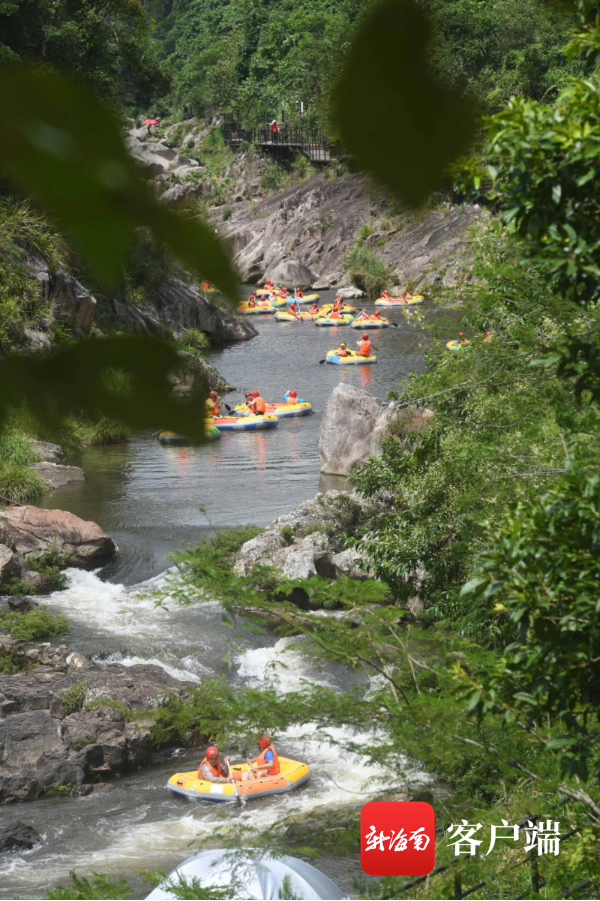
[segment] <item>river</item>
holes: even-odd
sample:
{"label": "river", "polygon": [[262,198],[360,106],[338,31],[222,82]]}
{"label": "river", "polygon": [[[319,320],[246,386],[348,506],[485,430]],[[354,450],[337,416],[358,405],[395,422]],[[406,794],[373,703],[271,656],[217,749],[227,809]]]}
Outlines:
{"label": "river", "polygon": [[[343,485],[343,480],[320,477],[317,438],[324,404],[340,379],[365,388],[382,399],[405,377],[423,368],[423,352],[430,340],[411,312],[390,311],[390,319],[399,326],[371,334],[379,353],[376,367],[339,367],[318,363],[342,339],[352,346],[360,333],[349,328],[319,329],[312,323],[277,323],[273,317],[254,317],[259,337],[210,354],[210,360],[238,391],[226,397],[227,403],[242,401],[240,392],[257,387],[268,401],[293,388],[313,405],[314,416],[282,422],[271,432],[224,434],[221,440],[199,448],[167,448],[141,435],[126,445],[85,450],[80,463],[87,475],[86,483],[48,495],[43,506],[66,509],[99,523],[115,540],[120,550],[115,561],[98,574],[69,570],[69,587],[42,601],[70,618],[70,645],[105,664],[155,663],[177,678],[199,681],[203,676],[221,674],[236,684],[264,685],[276,679],[281,691],[294,690],[305,679],[346,690],[356,678],[342,667],[315,663],[288,639],[260,636],[241,628],[234,636],[223,626],[218,601],[187,608],[171,604],[157,609],[150,594],[169,564],[168,555],[184,542],[193,543],[206,531],[239,523],[266,524],[322,490]],[[45,799],[0,810],[0,824],[18,819],[34,826],[44,837],[44,845],[30,851],[0,857],[0,898],[44,898],[47,887],[67,880],[70,869],[88,875],[92,870],[131,877],[135,870],[176,866],[219,827],[226,830],[240,821],[254,832],[293,812],[308,812],[316,807],[365,802],[386,781],[386,774],[344,754],[335,743],[308,724],[278,737],[278,750],[284,755],[314,763],[312,780],[298,792],[249,804],[242,810],[194,806],[172,799],[164,787],[171,772],[197,767],[198,752],[174,751],[154,767],[121,777],[110,791],[83,798]],[[329,860],[317,864],[347,890],[360,869],[357,862]],[[322,292],[324,302],[333,298],[332,292]]]}

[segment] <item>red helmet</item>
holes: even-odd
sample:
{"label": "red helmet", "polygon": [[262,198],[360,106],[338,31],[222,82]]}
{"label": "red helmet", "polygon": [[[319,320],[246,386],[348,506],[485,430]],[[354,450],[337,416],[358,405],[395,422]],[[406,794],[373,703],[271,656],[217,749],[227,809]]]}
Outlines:
{"label": "red helmet", "polygon": [[294,390],[290,390],[288,393],[290,397],[295,397],[297,396],[297,392]]}
{"label": "red helmet", "polygon": [[362,336],[362,340],[368,340],[369,338],[369,337],[368,333],[364,332]]}
{"label": "red helmet", "polygon": [[216,398],[218,396],[216,391],[212,390],[209,392],[209,396],[212,397]]}
{"label": "red helmet", "polygon": [[461,338],[464,334],[463,332],[459,332],[458,334]]}
{"label": "red helmet", "polygon": [[258,745],[262,748],[266,748],[270,746],[271,745],[271,741],[270,737],[266,734],[263,734],[258,740]]}
{"label": "red helmet", "polygon": [[207,748],[206,753],[206,758],[209,759],[213,758],[218,757],[219,754],[217,746],[212,745]]}
{"label": "red helmet", "polygon": [[253,390],[252,393],[252,397],[254,397],[255,398],[260,396],[258,390]]}
{"label": "red helmet", "polygon": [[245,397],[248,398],[252,397],[252,392],[249,391],[245,393]]}

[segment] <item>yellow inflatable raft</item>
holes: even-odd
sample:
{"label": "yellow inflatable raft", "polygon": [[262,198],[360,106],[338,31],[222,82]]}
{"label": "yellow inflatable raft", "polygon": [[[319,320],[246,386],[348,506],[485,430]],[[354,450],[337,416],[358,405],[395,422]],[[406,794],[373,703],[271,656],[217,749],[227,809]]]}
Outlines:
{"label": "yellow inflatable raft", "polygon": [[470,344],[470,342],[466,339],[456,339],[450,341],[446,343],[446,349],[457,350],[461,348]]}
{"label": "yellow inflatable raft", "polygon": [[417,295],[409,299],[405,299],[401,297],[392,297],[388,298],[380,297],[375,301],[375,305],[393,307],[412,306],[422,304],[424,299],[422,295]]}
{"label": "yellow inflatable raft", "polygon": [[[339,310],[340,313],[352,313],[356,312],[356,308],[346,303],[345,302]],[[319,309],[319,313],[324,314],[330,312],[333,308],[333,304],[324,304]]]}
{"label": "yellow inflatable raft", "polygon": [[326,362],[330,364],[341,365],[371,365],[377,362],[377,355],[362,356],[352,351],[348,351],[348,356],[340,357],[334,349],[326,353]]}
{"label": "yellow inflatable raft", "polygon": [[283,322],[297,322],[314,320],[319,317],[319,314],[313,314],[308,311],[301,311],[296,315],[287,311],[283,311],[277,310],[275,313],[275,320]]}
{"label": "yellow inflatable raft", "polygon": [[[240,796],[245,799],[255,799],[288,792],[307,782],[310,777],[310,770],[306,764],[279,756],[280,773],[276,776],[266,776],[256,779],[244,781],[236,781],[235,786]],[[183,773],[176,773],[168,780],[167,787],[175,796],[197,800],[220,803],[236,799],[236,792],[232,783],[215,783],[197,778],[197,771]],[[245,763],[238,765],[232,765],[233,772],[249,771],[249,765]]]}
{"label": "yellow inflatable raft", "polygon": [[359,329],[379,329],[389,327],[389,320],[383,317],[364,317],[362,318],[355,318],[351,325],[352,328]]}
{"label": "yellow inflatable raft", "polygon": [[[266,413],[274,415],[280,418],[295,418],[310,414],[312,408],[310,403],[301,399],[296,404],[288,404],[284,402],[270,403],[266,403]],[[250,411],[248,405],[244,403],[235,406],[235,411],[241,413],[246,413]]]}
{"label": "yellow inflatable raft", "polygon": [[265,302],[261,302],[254,306],[250,306],[247,302],[243,302],[237,306],[237,312],[242,315],[266,315],[275,313],[274,307],[269,303]]}
{"label": "yellow inflatable raft", "polygon": [[305,304],[312,303],[318,300],[320,296],[318,293],[313,293],[311,294],[305,295],[302,297],[297,297],[289,295],[286,299],[286,301],[288,304],[294,301],[299,304]]}

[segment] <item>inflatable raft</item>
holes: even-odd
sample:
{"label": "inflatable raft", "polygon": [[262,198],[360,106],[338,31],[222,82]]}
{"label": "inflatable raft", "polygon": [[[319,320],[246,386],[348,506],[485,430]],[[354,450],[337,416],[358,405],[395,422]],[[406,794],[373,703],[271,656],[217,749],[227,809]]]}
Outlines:
{"label": "inflatable raft", "polygon": [[348,351],[349,355],[346,357],[341,357],[337,355],[336,351],[331,350],[326,355],[326,362],[337,365],[369,365],[377,363],[377,355],[370,355],[366,357],[359,355],[353,351]]}
{"label": "inflatable raft", "polygon": [[446,349],[457,350],[471,343],[465,339],[460,340],[456,339],[450,341],[446,343]]}
{"label": "inflatable raft", "polygon": [[[288,792],[307,782],[310,777],[310,770],[306,764],[279,756],[280,773],[276,776],[264,776],[260,778],[246,781],[236,781],[235,786],[239,794],[245,799],[256,799]],[[173,774],[166,786],[175,796],[217,803],[236,800],[236,793],[232,783],[215,783],[197,778],[197,771]],[[249,764],[231,765],[234,772],[249,771]]]}
{"label": "inflatable raft", "polygon": [[[166,445],[177,446],[188,445],[193,443],[186,437],[169,430],[161,430],[156,437],[159,442]],[[220,439],[221,435],[218,429],[208,421],[205,426],[205,436],[207,440],[213,440]]]}
{"label": "inflatable raft", "polygon": [[371,317],[367,318],[357,318],[351,323],[351,327],[357,329],[363,329],[367,330],[372,329],[379,329],[389,327],[389,320],[383,317],[379,318],[375,317]]}
{"label": "inflatable raft", "polygon": [[[340,313],[352,313],[356,312],[356,308],[346,303],[345,302],[339,310]],[[319,313],[324,314],[330,312],[333,308],[333,304],[324,304],[319,309]]]}
{"label": "inflatable raft", "polygon": [[[281,418],[296,418],[310,414],[312,408],[310,403],[301,399],[297,404],[286,404],[285,402],[275,403],[268,403],[266,406],[266,412]],[[240,404],[235,407],[235,411],[242,414],[248,411],[248,404]]]}
{"label": "inflatable raft", "polygon": [[319,314],[313,314],[307,311],[301,311],[298,313],[299,319],[291,313],[286,311],[278,311],[275,312],[275,317],[276,321],[287,322],[312,321],[319,317]]}
{"label": "inflatable raft", "polygon": [[353,321],[353,316],[350,314],[343,314],[338,318],[333,319],[328,316],[322,316],[315,319],[315,324],[320,327],[336,327],[350,325]]}
{"label": "inflatable raft", "polygon": [[391,307],[398,306],[412,306],[422,304],[424,299],[422,295],[412,296],[412,299],[405,299],[401,297],[396,297],[386,298],[380,297],[375,301],[375,305]]}
{"label": "inflatable raft", "polygon": [[274,314],[274,308],[270,303],[262,302],[253,307],[249,306],[248,302],[242,302],[237,308],[237,312],[242,315],[257,315]]}
{"label": "inflatable raft", "polygon": [[305,304],[312,303],[318,300],[320,296],[317,292],[300,297],[288,296],[285,301],[289,304],[294,301],[299,304]]}
{"label": "inflatable raft", "polygon": [[215,417],[211,419],[211,424],[220,431],[251,431],[263,429],[271,429],[277,427],[278,423],[278,418],[273,414],[266,414],[258,416],[256,415],[245,416],[247,417],[235,416]]}

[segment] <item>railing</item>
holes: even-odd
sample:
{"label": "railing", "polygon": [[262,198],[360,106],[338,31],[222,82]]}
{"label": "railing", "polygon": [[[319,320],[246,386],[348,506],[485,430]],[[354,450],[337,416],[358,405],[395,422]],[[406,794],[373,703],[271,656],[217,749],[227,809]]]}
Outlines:
{"label": "railing", "polygon": [[241,127],[236,119],[228,117],[222,127],[224,140],[234,149],[245,143],[257,146],[281,162],[289,161],[296,153],[302,153],[314,164],[326,164],[342,154],[339,142],[331,141],[321,130],[302,127],[290,127],[285,123],[281,124],[275,132],[268,126],[246,129]]}

